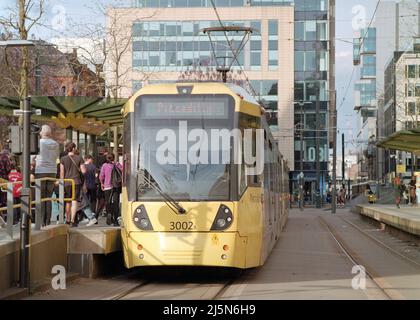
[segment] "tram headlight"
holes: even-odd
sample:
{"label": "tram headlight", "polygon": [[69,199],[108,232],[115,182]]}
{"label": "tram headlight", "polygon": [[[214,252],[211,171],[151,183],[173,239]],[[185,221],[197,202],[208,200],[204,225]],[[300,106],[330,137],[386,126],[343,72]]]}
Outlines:
{"label": "tram headlight", "polygon": [[225,219],[218,219],[217,222],[218,227],[222,229],[226,226],[227,222]]}
{"label": "tram headlight", "polygon": [[146,229],[149,225],[149,221],[146,219],[141,219],[140,222],[141,227],[144,229]]}
{"label": "tram headlight", "polygon": [[146,231],[152,231],[153,227],[149,217],[146,209],[144,205],[140,206],[134,210],[133,219],[135,226],[141,230]]}
{"label": "tram headlight", "polygon": [[226,230],[232,225],[233,221],[233,216],[232,212],[227,206],[223,205],[221,205],[219,209],[211,229],[213,231],[221,231]]}

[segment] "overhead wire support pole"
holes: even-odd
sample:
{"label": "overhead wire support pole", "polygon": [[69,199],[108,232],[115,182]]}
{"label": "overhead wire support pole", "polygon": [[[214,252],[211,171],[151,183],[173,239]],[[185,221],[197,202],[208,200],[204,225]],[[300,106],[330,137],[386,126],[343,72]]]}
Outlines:
{"label": "overhead wire support pole", "polygon": [[[316,138],[315,142],[316,146],[316,152],[315,157],[316,155],[316,185],[315,183],[316,189],[316,205],[317,209],[322,207],[321,202],[321,186],[320,179],[321,181],[320,162],[320,147],[319,134],[319,130],[317,130],[315,134]],[[319,119],[320,107],[319,92],[318,92],[316,104],[316,127],[319,128]]]}
{"label": "overhead wire support pole", "polygon": [[336,95],[336,91],[334,91],[334,96],[333,111],[332,109],[333,115],[333,167],[332,171],[333,177],[332,198],[332,214],[336,214],[337,194],[336,190],[337,174],[337,142],[337,122]]}
{"label": "overhead wire support pole", "polygon": [[345,183],[345,135],[346,134],[342,133],[342,183]]}
{"label": "overhead wire support pole", "polygon": [[300,101],[301,122],[300,135],[300,169],[299,180],[300,178],[299,188],[300,196],[299,194],[300,200],[300,210],[303,211],[303,200],[304,202],[303,195],[303,178],[304,180],[303,172],[303,168],[304,152],[303,148],[304,128],[305,128],[304,121],[303,109],[304,103]]}
{"label": "overhead wire support pole", "polygon": [[24,98],[23,117],[23,167],[22,165],[23,173],[23,184],[21,192],[22,212],[20,235],[20,252],[19,275],[19,284],[20,288],[29,288],[29,259],[31,219],[31,200],[30,177],[30,152],[31,118],[31,97]]}

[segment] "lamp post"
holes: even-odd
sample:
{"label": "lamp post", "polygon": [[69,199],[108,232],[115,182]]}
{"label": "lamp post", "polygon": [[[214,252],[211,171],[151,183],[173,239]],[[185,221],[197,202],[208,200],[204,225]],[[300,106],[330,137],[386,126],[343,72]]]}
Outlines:
{"label": "lamp post", "polygon": [[[22,214],[20,232],[20,249],[19,272],[19,284],[20,288],[29,288],[29,259],[30,237],[31,222],[30,215],[31,208],[30,189],[30,145],[31,123],[31,116],[32,112],[31,107],[31,97],[24,97],[23,105],[23,109],[19,110],[18,114],[23,117],[23,131],[23,139],[22,162],[23,177],[21,193],[21,212]],[[0,46],[7,48],[10,47],[25,47],[34,46],[33,42],[25,40],[11,40],[9,41],[0,41]]]}

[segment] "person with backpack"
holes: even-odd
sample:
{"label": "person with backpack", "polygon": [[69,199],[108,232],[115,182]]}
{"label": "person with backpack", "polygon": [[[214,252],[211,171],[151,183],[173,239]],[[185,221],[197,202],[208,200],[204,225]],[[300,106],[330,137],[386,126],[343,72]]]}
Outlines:
{"label": "person with backpack", "polygon": [[[74,142],[70,142],[65,145],[65,149],[68,154],[60,159],[60,179],[73,179],[75,184],[75,188],[74,201],[66,203],[66,224],[72,224],[73,227],[77,227],[78,223],[76,220],[76,215],[78,208],[78,202],[80,198],[83,184],[84,184],[84,174],[86,171],[83,160],[81,156],[76,154],[77,152],[76,146]],[[71,183],[67,182],[64,184],[65,192],[65,198],[70,198],[72,195],[72,187]]]}
{"label": "person with backpack", "polygon": [[120,163],[115,162],[115,158],[113,154],[108,154],[106,157],[106,162],[102,165],[100,173],[99,178],[101,184],[101,188],[104,192],[105,196],[105,200],[107,215],[107,224],[109,225],[114,224],[114,226],[119,226],[120,214],[120,194],[122,190],[122,167]]}

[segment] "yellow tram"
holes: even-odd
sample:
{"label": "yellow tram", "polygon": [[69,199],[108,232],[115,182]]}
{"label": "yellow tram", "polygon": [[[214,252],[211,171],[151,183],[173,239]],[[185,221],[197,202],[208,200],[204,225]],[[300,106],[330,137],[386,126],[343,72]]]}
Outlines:
{"label": "yellow tram", "polygon": [[[126,268],[142,266],[214,266],[246,269],[263,265],[278,239],[288,217],[289,187],[289,171],[267,124],[263,109],[245,90],[237,86],[220,83],[172,83],[146,86],[134,95],[126,104],[123,110],[124,120],[124,175],[122,199],[122,241]],[[251,138],[255,156],[258,144],[264,156],[263,170],[252,175],[247,174],[252,166],[243,159],[244,147],[246,135]],[[257,143],[257,131],[261,134],[263,146]],[[228,132],[242,133],[232,134],[226,139]],[[245,131],[251,132],[248,136]]]}

